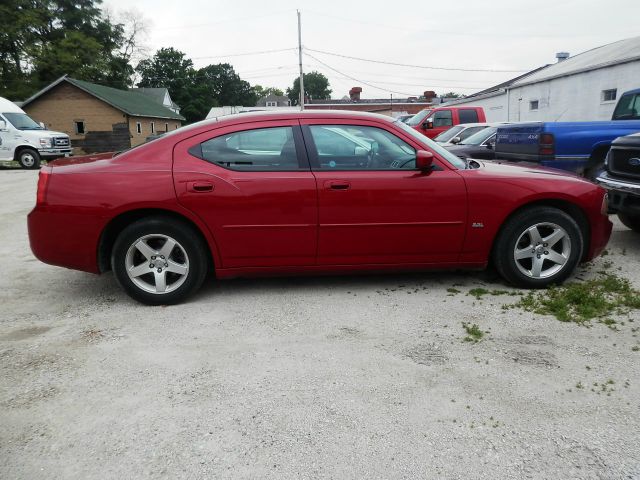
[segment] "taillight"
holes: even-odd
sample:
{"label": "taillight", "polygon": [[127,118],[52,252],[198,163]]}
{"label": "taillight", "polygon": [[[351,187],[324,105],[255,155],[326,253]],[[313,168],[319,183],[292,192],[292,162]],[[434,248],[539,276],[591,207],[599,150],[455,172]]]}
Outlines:
{"label": "taillight", "polygon": [[554,155],[555,151],[554,144],[554,135],[549,133],[544,133],[540,135],[539,142],[539,155]]}
{"label": "taillight", "polygon": [[46,203],[46,198],[47,190],[49,182],[51,176],[51,172],[50,168],[44,167],[40,170],[39,174],[37,188],[37,205],[41,205]]}

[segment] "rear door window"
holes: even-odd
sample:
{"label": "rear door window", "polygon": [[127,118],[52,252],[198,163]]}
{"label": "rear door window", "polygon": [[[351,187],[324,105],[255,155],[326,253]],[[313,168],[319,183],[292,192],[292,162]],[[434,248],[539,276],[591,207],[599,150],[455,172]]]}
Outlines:
{"label": "rear door window", "polygon": [[458,111],[459,115],[459,123],[463,124],[466,123],[476,123],[479,121],[477,111],[472,109],[462,109]]}
{"label": "rear door window", "polygon": [[200,151],[190,149],[191,153],[207,161],[231,170],[252,171],[288,171],[300,169],[292,126],[248,130],[230,133],[210,139],[198,145]]}

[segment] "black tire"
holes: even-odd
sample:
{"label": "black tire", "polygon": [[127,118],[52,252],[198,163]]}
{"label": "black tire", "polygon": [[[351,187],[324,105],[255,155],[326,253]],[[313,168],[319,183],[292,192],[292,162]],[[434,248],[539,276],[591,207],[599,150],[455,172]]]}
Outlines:
{"label": "black tire", "polygon": [[15,158],[23,169],[36,169],[40,168],[41,159],[39,153],[34,149],[28,148],[24,148],[19,150]]}
{"label": "black tire", "polygon": [[618,217],[621,222],[628,228],[636,232],[640,233],[640,214],[639,214],[617,213]]}
{"label": "black tire", "polygon": [[[150,305],[177,304],[200,288],[208,271],[209,258],[206,245],[198,233],[189,224],[161,216],[154,216],[137,221],[126,227],[118,236],[113,247],[111,261],[112,269],[118,282],[128,295],[139,302]],[[166,237],[176,242],[175,246],[166,256],[159,257]],[[157,254],[152,256],[143,255],[139,249],[134,246],[141,240]],[[175,273],[172,268],[186,269],[186,274]],[[162,288],[163,281],[167,288],[162,294],[156,291]],[[145,272],[136,275],[133,266]],[[160,277],[164,278],[159,286],[156,268]]]}
{"label": "black tire", "polygon": [[[493,259],[496,268],[503,278],[515,286],[525,288],[543,288],[551,284],[561,283],[569,277],[575,269],[583,255],[584,243],[583,234],[575,220],[565,212],[553,207],[540,206],[528,208],[517,213],[504,224],[494,244]],[[534,227],[540,238],[540,242],[533,240],[533,236],[527,230]],[[516,260],[516,246],[525,258]],[[534,263],[541,266],[540,275],[536,275]],[[563,265],[548,258],[563,258]],[[555,240],[551,233],[558,236],[559,240]],[[552,239],[546,243],[543,239]]]}

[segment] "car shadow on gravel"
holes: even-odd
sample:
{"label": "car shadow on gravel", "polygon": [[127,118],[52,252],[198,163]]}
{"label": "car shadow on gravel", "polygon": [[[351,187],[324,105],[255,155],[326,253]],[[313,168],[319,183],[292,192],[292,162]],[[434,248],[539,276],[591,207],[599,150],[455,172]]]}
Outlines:
{"label": "car shadow on gravel", "polygon": [[502,288],[507,286],[495,271],[490,269],[483,271],[438,271],[382,274],[378,273],[334,275],[319,275],[274,277],[240,278],[217,281],[213,276],[207,278],[201,290],[191,298],[200,300],[217,295],[241,293],[242,295],[263,294],[271,292],[278,293],[285,291],[297,292],[308,291],[316,292],[320,290],[339,290],[346,293],[355,290],[366,290],[387,289],[392,291],[403,289],[409,290],[418,288],[425,291],[443,291],[450,287],[455,286],[466,288],[480,285],[489,287]]}

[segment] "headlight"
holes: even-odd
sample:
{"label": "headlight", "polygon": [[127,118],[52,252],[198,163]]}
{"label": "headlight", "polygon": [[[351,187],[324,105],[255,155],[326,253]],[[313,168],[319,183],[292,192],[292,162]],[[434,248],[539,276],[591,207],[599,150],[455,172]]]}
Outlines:
{"label": "headlight", "polygon": [[40,138],[39,141],[41,147],[45,147],[46,148],[51,147],[52,144],[51,139],[52,138]]}

